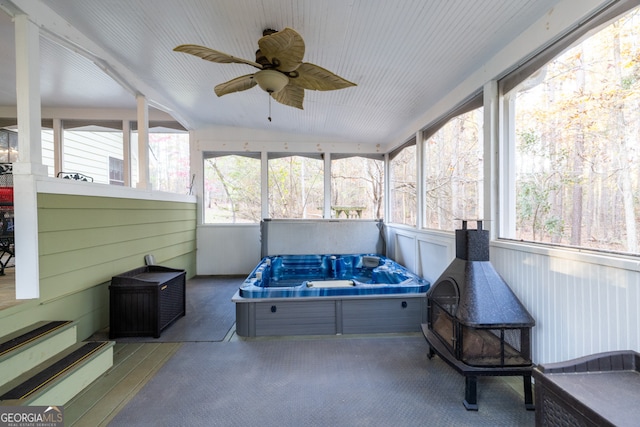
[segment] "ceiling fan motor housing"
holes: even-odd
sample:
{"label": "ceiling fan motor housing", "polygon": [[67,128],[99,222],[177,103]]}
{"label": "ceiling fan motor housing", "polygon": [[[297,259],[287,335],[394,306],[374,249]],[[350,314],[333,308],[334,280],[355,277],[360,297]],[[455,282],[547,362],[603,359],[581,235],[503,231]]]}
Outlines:
{"label": "ceiling fan motor housing", "polygon": [[278,92],[284,88],[289,82],[289,78],[284,74],[278,71],[271,69],[264,69],[266,70],[261,70],[255,73],[254,78],[258,85],[265,91],[269,93],[274,93]]}

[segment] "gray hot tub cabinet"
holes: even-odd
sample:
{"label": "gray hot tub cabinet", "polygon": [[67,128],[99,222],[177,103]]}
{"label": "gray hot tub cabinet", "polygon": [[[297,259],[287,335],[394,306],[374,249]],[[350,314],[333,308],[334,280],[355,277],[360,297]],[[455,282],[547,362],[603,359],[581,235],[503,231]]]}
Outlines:
{"label": "gray hot tub cabinet", "polygon": [[236,332],[239,336],[248,337],[287,335],[320,335],[416,332],[420,331],[420,325],[426,321],[426,293],[349,296],[334,296],[283,298],[242,298],[237,291],[232,300],[236,305]]}

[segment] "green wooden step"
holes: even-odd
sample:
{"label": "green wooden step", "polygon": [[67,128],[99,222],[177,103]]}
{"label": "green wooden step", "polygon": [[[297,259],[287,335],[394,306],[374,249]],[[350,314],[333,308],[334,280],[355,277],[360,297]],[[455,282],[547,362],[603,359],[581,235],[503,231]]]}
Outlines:
{"label": "green wooden step", "polygon": [[0,388],[0,405],[37,405],[60,406],[66,403],[112,366],[114,342],[82,342],[72,346],[11,381]]}
{"label": "green wooden step", "polygon": [[0,386],[7,383],[58,353],[68,348],[77,342],[77,323],[70,321],[41,321],[16,331],[13,333],[0,338]]}

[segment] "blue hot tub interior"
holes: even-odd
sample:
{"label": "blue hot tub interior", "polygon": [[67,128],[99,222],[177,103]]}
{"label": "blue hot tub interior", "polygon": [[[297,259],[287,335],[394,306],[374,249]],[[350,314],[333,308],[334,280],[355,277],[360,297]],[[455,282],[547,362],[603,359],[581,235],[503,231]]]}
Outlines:
{"label": "blue hot tub interior", "polygon": [[354,255],[283,255],[264,257],[240,287],[239,296],[246,298],[259,298],[313,296],[353,295],[415,293],[422,293],[427,291],[430,285],[428,281],[410,272],[406,268],[383,256],[372,254],[358,254]]}

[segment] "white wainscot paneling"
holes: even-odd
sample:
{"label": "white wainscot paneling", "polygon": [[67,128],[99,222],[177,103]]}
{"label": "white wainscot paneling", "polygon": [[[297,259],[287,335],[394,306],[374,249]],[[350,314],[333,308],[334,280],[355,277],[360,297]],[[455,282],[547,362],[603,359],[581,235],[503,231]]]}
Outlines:
{"label": "white wainscot paneling", "polygon": [[433,284],[438,279],[440,275],[452,261],[455,257],[455,243],[454,239],[450,239],[436,242],[418,239],[419,274]]}
{"label": "white wainscot paneling", "polygon": [[455,251],[455,237],[454,233],[429,230],[419,230],[407,228],[403,226],[388,225],[387,229],[389,245],[388,254],[398,262],[433,283],[456,256]]}
{"label": "white wainscot paneling", "polygon": [[260,230],[259,225],[224,225],[216,226],[212,225],[200,226],[197,230],[197,240],[198,244],[197,257],[197,275],[244,275],[250,273],[260,260]]}
{"label": "white wainscot paneling", "polygon": [[640,270],[638,261],[634,260],[522,245],[499,243],[492,246],[491,258],[494,265],[536,320],[532,339],[534,363],[552,363],[601,352],[627,349],[640,351],[640,317],[637,310],[640,305]]}
{"label": "white wainscot paneling", "polygon": [[416,263],[416,240],[415,235],[395,233],[395,247],[394,260],[408,269],[413,272],[417,272]]}

